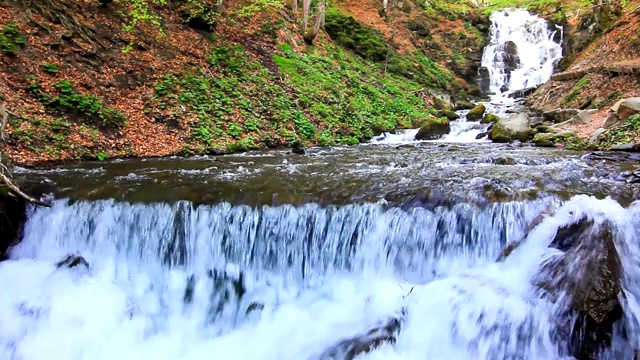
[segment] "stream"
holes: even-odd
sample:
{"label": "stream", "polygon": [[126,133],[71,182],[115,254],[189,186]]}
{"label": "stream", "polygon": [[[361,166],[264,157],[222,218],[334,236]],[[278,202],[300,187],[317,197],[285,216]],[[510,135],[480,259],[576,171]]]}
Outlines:
{"label": "stream", "polygon": [[[483,129],[479,123],[459,122],[445,138],[435,141],[414,141],[415,130],[387,135],[361,146],[308,149],[304,156],[285,150],[262,151],[218,157],[135,159],[82,163],[39,169],[17,168],[16,177],[29,191],[47,193],[53,207],[30,209],[22,241],[10,250],[10,259],[0,264],[0,360],[145,359],[349,359],[326,353],[336,343],[368,331],[389,317],[404,319],[395,344],[385,343],[357,359],[572,359],[554,330],[557,305],[539,295],[530,283],[541,262],[553,254],[548,247],[558,229],[581,215],[612,223],[617,232],[616,245],[625,270],[625,323],[639,324],[640,271],[635,259],[640,258],[640,184],[631,184],[621,175],[638,168],[639,158],[499,144],[474,139]],[[553,63],[560,58],[547,23],[523,11],[493,14],[492,43],[487,49],[482,63],[490,67],[492,96],[486,103],[491,112],[502,114],[519,102],[508,96],[518,90],[544,83],[553,72]],[[639,347],[640,326],[628,326],[626,336],[614,332],[612,348],[600,356],[604,359],[632,359],[631,349]],[[525,60],[507,77],[502,69],[505,40],[517,43],[522,54],[535,52],[540,61]],[[57,268],[55,264],[70,253],[84,257],[89,267]],[[503,262],[494,261],[508,243],[526,238],[524,244]],[[529,233],[531,223],[543,213],[549,215]]]}

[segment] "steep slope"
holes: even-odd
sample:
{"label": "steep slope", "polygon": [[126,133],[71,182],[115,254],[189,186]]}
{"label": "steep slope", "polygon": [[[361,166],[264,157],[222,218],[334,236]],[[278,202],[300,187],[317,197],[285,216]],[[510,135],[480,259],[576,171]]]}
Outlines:
{"label": "steep slope", "polygon": [[[0,101],[12,112],[7,153],[21,165],[50,161],[135,156],[163,156],[177,154],[216,154],[266,147],[291,146],[295,144],[356,144],[382,131],[415,126],[438,113],[434,105],[462,103],[476,91],[473,79],[475,60],[485,40],[474,24],[486,23],[486,17],[478,12],[446,20],[420,2],[396,2],[384,13],[380,1],[337,1],[326,10],[325,29],[308,45],[300,32],[300,16],[287,7],[254,10],[252,0],[229,2],[216,10],[214,22],[202,17],[185,16],[184,5],[155,5],[137,14],[123,1],[61,0],[34,0],[30,1],[5,0],[0,3],[0,44],[2,51],[0,74]],[[198,2],[213,7],[215,0]]]}

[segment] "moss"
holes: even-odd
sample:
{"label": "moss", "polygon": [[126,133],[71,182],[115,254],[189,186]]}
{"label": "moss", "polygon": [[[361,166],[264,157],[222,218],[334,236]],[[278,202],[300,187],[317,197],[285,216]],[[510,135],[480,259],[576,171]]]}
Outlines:
{"label": "moss", "polygon": [[486,107],[482,104],[478,104],[472,109],[470,111],[466,116],[468,121],[478,121],[482,119],[484,114],[486,110]]}
{"label": "moss", "polygon": [[534,136],[533,141],[537,146],[544,147],[554,147],[557,143],[569,141],[571,139],[577,136],[575,132],[568,130],[564,130],[566,131],[562,131],[554,133],[539,133]]}
{"label": "moss", "polygon": [[424,126],[423,124],[416,136],[416,140],[432,140],[440,138],[440,137],[449,133],[451,128],[449,119],[445,117],[439,118],[431,118],[425,121]]}
{"label": "moss", "polygon": [[500,119],[500,117],[494,114],[486,113],[480,122],[483,124],[497,123]]}
{"label": "moss", "polygon": [[445,109],[440,111],[439,111],[437,115],[440,117],[445,117],[450,120],[456,120],[460,118],[460,116],[454,111],[449,109]]}
{"label": "moss", "polygon": [[496,143],[507,143],[511,142],[511,135],[509,131],[503,126],[499,124],[496,124],[491,130],[489,136],[492,141]]}

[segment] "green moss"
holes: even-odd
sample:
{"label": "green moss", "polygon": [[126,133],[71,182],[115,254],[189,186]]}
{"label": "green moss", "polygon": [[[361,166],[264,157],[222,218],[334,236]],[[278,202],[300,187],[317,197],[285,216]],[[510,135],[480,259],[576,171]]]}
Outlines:
{"label": "green moss", "polygon": [[492,141],[496,143],[507,143],[511,142],[511,135],[507,129],[499,124],[496,124],[491,130],[489,136]]}
{"label": "green moss", "polygon": [[426,120],[419,130],[416,136],[416,140],[432,140],[437,139],[449,133],[451,128],[449,120],[445,116],[440,118],[431,118]]}
{"label": "green moss", "polygon": [[601,148],[607,149],[617,145],[627,144],[637,142],[640,137],[640,114],[636,114],[626,119],[620,123],[606,130],[599,138],[599,144]]}
{"label": "green moss", "polygon": [[486,110],[486,108],[483,104],[479,104],[470,110],[466,117],[468,121],[478,121],[482,119],[484,114]]}
{"label": "green moss", "polygon": [[494,114],[486,113],[480,122],[483,124],[495,123],[499,121],[500,119],[500,117]]}

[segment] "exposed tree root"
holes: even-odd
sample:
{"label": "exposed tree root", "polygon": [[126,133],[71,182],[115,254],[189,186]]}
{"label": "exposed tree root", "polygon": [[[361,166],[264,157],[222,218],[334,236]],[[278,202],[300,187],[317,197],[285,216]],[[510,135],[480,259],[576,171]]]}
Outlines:
{"label": "exposed tree root", "polygon": [[13,183],[9,169],[7,165],[5,165],[5,157],[2,151],[6,142],[5,127],[8,121],[9,115],[14,115],[7,110],[5,106],[0,106],[0,180],[9,190],[10,195],[19,197],[30,203],[37,205],[49,207],[50,205],[40,201],[24,193],[18,186]]}

